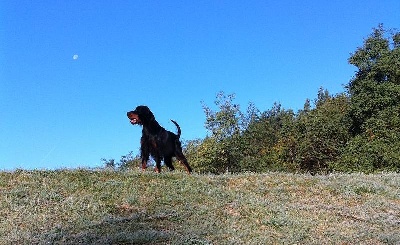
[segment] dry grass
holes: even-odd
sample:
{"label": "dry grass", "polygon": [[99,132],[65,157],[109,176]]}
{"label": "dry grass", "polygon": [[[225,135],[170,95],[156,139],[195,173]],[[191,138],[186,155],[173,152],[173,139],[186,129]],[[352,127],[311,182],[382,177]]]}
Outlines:
{"label": "dry grass", "polygon": [[400,244],[400,174],[391,173],[370,175],[358,174],[337,174],[325,176],[316,176],[282,173],[223,175],[188,175],[179,172],[158,174],[134,171],[124,172],[80,170],[40,171],[23,171],[19,170],[11,173],[0,172],[0,244]]}

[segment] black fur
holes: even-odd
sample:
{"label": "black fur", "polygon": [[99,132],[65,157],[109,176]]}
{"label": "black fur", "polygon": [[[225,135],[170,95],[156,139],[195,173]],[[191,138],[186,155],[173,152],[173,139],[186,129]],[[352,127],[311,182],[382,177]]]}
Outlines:
{"label": "black fur", "polygon": [[181,130],[179,126],[175,121],[171,120],[177,126],[177,135],[171,132],[166,130],[158,124],[153,114],[147,106],[139,106],[133,111],[127,112],[127,115],[133,125],[137,124],[143,126],[142,130],[141,145],[141,151],[142,169],[146,169],[150,155],[154,158],[156,165],[155,172],[161,172],[161,161],[163,160],[165,165],[172,171],[175,167],[172,164],[172,157],[176,157],[184,166],[189,174],[193,171],[192,170],[188,163],[186,158],[182,152],[182,148],[180,140]]}

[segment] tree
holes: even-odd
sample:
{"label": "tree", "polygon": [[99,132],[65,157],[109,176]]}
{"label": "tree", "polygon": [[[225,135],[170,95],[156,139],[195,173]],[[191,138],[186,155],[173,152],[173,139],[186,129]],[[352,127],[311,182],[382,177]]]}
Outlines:
{"label": "tree", "polygon": [[205,128],[211,133],[211,137],[221,140],[231,137],[239,133],[241,129],[240,120],[242,119],[243,115],[240,110],[239,105],[233,103],[235,96],[234,94],[226,95],[222,92],[219,92],[215,101],[215,105],[219,107],[219,111],[215,112],[209,107],[203,103],[203,109],[206,115]]}
{"label": "tree", "polygon": [[206,116],[205,128],[208,130],[207,138],[190,141],[187,143],[185,151],[188,160],[198,172],[223,173],[227,171],[232,172],[236,172],[243,171],[241,164],[245,152],[246,144],[243,140],[242,134],[257,116],[258,111],[251,102],[245,112],[242,112],[239,105],[234,103],[235,95],[233,94],[227,95],[223,92],[219,92],[214,103],[218,109],[214,110],[203,103],[203,109]]}
{"label": "tree", "polygon": [[294,114],[292,110],[286,110],[278,103],[274,103],[273,107],[254,118],[242,135],[243,139],[243,157],[240,165],[243,170],[257,172],[264,172],[270,170],[287,170],[287,160],[292,152],[290,146],[286,140],[291,138],[289,135],[292,130],[288,130],[291,126],[294,120]]}
{"label": "tree", "polygon": [[233,103],[234,95],[218,94],[215,103],[219,110],[214,111],[208,106],[202,105],[206,116],[205,128],[210,132],[205,139],[191,142],[188,146],[188,158],[193,159],[195,167],[204,172],[222,173],[228,170],[232,172],[247,171],[262,172],[270,170],[299,171],[318,173],[334,170],[339,171],[353,171],[372,172],[380,170],[400,171],[400,33],[391,32],[388,38],[389,32],[384,30],[380,24],[349,59],[349,63],[355,65],[358,69],[354,77],[348,84],[346,93],[330,95],[328,91],[320,88],[312,106],[309,99],[304,103],[304,108],[296,113],[282,108],[280,104],[275,103],[271,109],[260,113],[252,103],[244,114],[238,105]]}
{"label": "tree", "polygon": [[374,29],[372,34],[364,42],[364,46],[358,48],[356,52],[349,57],[349,63],[358,68],[356,75],[349,83],[347,87],[349,93],[351,97],[351,109],[350,114],[353,121],[352,130],[353,135],[359,134],[366,130],[365,124],[369,118],[373,117],[383,110],[389,109],[394,109],[398,106],[400,99],[400,44],[399,46],[400,33],[394,34],[392,38],[393,42],[391,49],[390,40],[384,36],[386,32],[381,24],[379,27]]}
{"label": "tree", "polygon": [[349,98],[344,94],[339,94],[335,96],[331,96],[328,91],[321,88],[318,93],[318,99],[314,102],[315,109],[299,112],[295,127],[296,133],[294,134],[296,138],[296,160],[299,164],[299,169],[307,171],[312,173],[329,171],[329,167],[330,163],[336,161],[340,156],[342,150],[348,141],[350,137],[348,130],[349,126],[349,121],[347,116],[349,108]]}
{"label": "tree", "polygon": [[355,76],[349,83],[347,87],[349,93],[351,97],[351,106],[349,114],[352,122],[350,130],[353,136],[348,145],[344,150],[341,158],[335,165],[335,169],[343,171],[356,171],[371,172],[379,170],[383,170],[400,171],[400,123],[399,119],[400,107],[400,33],[392,34],[390,38],[384,36],[390,32],[384,30],[383,25],[379,25],[365,41],[363,46],[358,48],[354,54],[349,58],[349,63],[355,65],[358,70]]}

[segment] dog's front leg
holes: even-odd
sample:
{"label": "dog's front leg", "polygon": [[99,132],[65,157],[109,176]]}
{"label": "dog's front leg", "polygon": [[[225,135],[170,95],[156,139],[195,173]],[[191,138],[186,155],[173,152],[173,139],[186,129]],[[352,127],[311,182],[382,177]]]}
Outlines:
{"label": "dog's front leg", "polygon": [[141,156],[142,166],[142,170],[145,170],[147,167],[147,163],[149,159],[150,155],[150,153],[147,145],[146,144],[146,143],[142,137],[141,142]]}
{"label": "dog's front leg", "polygon": [[142,159],[142,170],[145,170],[147,167],[147,161]]}
{"label": "dog's front leg", "polygon": [[141,165],[143,171],[144,170],[147,168],[147,163],[149,159],[149,155],[145,156],[146,155],[142,155],[142,159],[141,157],[142,161],[142,167]]}
{"label": "dog's front leg", "polygon": [[157,157],[155,157],[156,166],[155,168],[155,172],[160,173],[161,171],[161,159],[158,155]]}

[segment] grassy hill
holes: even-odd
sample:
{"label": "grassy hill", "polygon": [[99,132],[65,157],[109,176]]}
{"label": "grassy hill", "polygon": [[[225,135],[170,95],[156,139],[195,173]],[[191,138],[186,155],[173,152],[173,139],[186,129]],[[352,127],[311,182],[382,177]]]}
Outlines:
{"label": "grassy hill", "polygon": [[282,173],[223,175],[188,175],[178,172],[157,174],[150,172],[129,171],[125,172],[81,170],[33,171],[18,170],[14,172],[0,172],[0,244],[266,244],[400,244],[400,174],[391,173],[370,175],[358,174],[336,174],[325,176],[316,176]]}

